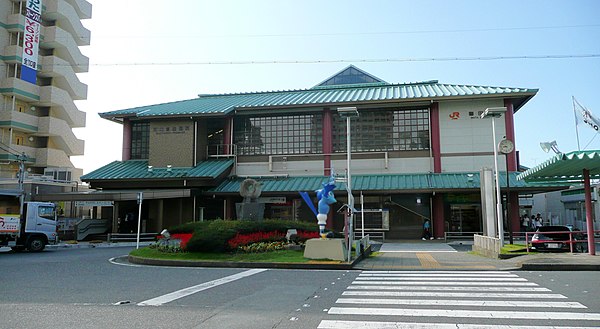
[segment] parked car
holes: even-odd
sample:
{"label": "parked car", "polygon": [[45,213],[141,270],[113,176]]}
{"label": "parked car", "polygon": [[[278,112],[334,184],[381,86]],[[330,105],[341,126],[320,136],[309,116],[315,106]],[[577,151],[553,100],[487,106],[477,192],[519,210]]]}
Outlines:
{"label": "parked car", "polygon": [[531,240],[532,249],[539,251],[556,251],[571,252],[571,244],[573,244],[573,252],[587,252],[587,243],[585,234],[581,233],[579,229],[570,225],[555,225],[551,226],[543,226],[538,228]]}

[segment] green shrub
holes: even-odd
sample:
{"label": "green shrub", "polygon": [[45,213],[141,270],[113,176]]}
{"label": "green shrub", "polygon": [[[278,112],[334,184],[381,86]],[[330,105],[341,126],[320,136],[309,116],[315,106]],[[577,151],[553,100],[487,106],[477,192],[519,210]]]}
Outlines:
{"label": "green shrub", "polygon": [[220,220],[209,221],[183,224],[169,229],[170,233],[193,233],[193,236],[187,244],[186,249],[191,252],[217,252],[230,251],[227,241],[236,236],[237,233],[246,234],[257,232],[267,232],[276,231],[285,232],[289,229],[296,229],[306,231],[318,231],[318,226],[316,222],[309,223],[305,222],[274,220],[252,221],[244,221],[232,220],[228,221]]}

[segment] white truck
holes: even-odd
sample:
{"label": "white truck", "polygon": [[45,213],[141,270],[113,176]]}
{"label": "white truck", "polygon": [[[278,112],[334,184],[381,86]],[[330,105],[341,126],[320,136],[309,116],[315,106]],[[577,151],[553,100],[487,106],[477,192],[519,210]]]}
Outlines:
{"label": "white truck", "polygon": [[57,227],[56,208],[53,203],[41,202],[26,202],[23,206],[23,215],[15,214],[0,214],[0,246],[5,246],[10,247],[15,251],[20,251],[26,249],[33,252],[38,252],[43,250],[47,244],[55,244],[58,242]]}

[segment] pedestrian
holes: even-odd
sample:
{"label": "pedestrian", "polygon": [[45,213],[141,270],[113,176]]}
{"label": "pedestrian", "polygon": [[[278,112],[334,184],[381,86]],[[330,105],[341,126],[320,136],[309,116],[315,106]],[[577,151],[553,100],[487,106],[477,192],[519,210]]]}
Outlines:
{"label": "pedestrian", "polygon": [[533,221],[534,229],[536,232],[542,225],[543,227],[542,219],[540,214],[537,214],[537,218],[536,216]]}
{"label": "pedestrian", "polygon": [[536,223],[536,219],[535,215],[531,215],[530,223],[532,231],[535,231],[537,228]]}
{"label": "pedestrian", "polygon": [[543,226],[543,218],[542,218],[540,213],[537,213],[536,218],[536,219],[539,223],[540,225],[538,226]]}
{"label": "pedestrian", "polygon": [[529,216],[527,215],[523,215],[522,220],[522,227],[524,232],[528,231],[529,226],[530,228],[530,223]]}
{"label": "pedestrian", "polygon": [[430,232],[431,226],[431,224],[429,220],[427,218],[423,224],[423,231],[422,240],[426,240],[428,239],[432,240],[434,239]]}

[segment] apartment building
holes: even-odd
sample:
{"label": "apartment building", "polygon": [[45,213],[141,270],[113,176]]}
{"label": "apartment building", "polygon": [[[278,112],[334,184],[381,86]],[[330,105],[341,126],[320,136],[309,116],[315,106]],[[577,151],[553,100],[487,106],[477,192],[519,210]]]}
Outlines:
{"label": "apartment building", "polygon": [[[124,220],[135,218],[138,212],[137,193],[143,193],[142,217],[146,230],[151,232],[184,222],[219,218],[236,220],[236,203],[241,202],[240,187],[250,177],[259,183],[262,193],[259,203],[264,203],[264,217],[309,221],[316,220],[298,192],[309,191],[311,197],[332,172],[344,177],[347,166],[347,121],[340,114],[340,107],[356,107],[359,116],[351,119],[352,187],[357,209],[365,209],[365,229],[385,234],[386,239],[419,238],[423,222],[431,218],[435,237],[443,237],[445,232],[478,232],[483,230],[480,184],[480,169],[494,167],[494,150],[491,119],[480,117],[486,108],[506,107],[506,113],[495,120],[497,142],[505,138],[515,142],[514,117],[537,94],[537,89],[448,84],[435,81],[411,83],[389,83],[351,65],[311,88],[301,90],[208,95],[201,95],[193,99],[101,113],[100,117],[123,124],[123,159],[109,164],[81,177],[94,188],[102,188],[102,193],[85,197],[114,201],[113,231],[121,230]],[[504,195],[510,186],[510,226],[518,232],[518,195],[557,189],[547,185],[533,185],[515,179],[518,166],[517,150],[509,150],[508,154],[500,156],[500,181]],[[332,206],[328,227],[342,231],[344,224],[344,211],[339,211],[347,201],[345,183],[340,182],[335,192],[338,203]],[[360,215],[355,224],[359,232],[363,221]]]}
{"label": "apartment building", "polygon": [[1,212],[15,210],[5,209],[15,205],[10,195],[14,194],[20,161],[24,161],[26,199],[52,192],[70,191],[75,188],[83,170],[74,166],[69,157],[84,154],[84,142],[74,135],[73,128],[85,127],[86,114],[77,108],[74,101],[87,99],[87,85],[81,82],[77,75],[88,71],[89,59],[81,53],[80,47],[90,45],[90,31],[82,25],[82,20],[91,18],[92,10],[91,4],[84,0],[0,0],[0,184],[4,197],[0,203]]}

